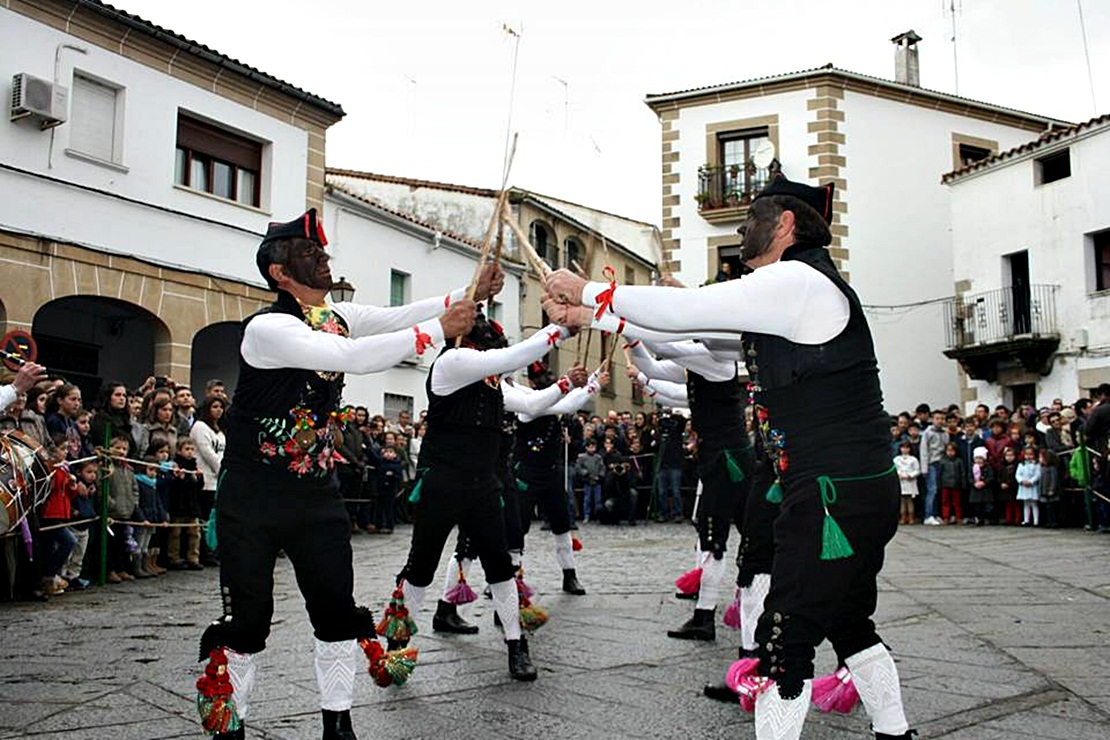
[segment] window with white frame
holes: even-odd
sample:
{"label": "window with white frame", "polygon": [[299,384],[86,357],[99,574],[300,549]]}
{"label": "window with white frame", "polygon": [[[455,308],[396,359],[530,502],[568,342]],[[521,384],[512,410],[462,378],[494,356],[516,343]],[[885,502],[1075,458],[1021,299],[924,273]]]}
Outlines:
{"label": "window with white frame", "polygon": [[69,151],[113,164],[121,164],[123,144],[122,133],[123,89],[79,73],[74,74],[69,129],[70,136]]}

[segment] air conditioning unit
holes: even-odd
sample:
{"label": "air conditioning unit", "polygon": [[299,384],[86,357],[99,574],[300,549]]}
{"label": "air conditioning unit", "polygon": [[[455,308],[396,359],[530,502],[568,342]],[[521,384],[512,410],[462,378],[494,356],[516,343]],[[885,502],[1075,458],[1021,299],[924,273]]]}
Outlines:
{"label": "air conditioning unit", "polygon": [[68,103],[68,89],[53,82],[24,73],[13,75],[10,119],[14,121],[26,118],[39,121],[42,129],[50,128],[65,122]]}

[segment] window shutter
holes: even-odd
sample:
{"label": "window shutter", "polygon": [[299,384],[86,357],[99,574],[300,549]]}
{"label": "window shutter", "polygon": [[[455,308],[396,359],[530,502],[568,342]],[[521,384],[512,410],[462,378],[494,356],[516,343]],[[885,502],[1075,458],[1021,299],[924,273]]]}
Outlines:
{"label": "window shutter", "polygon": [[118,90],[80,76],[74,76],[70,138],[70,148],[105,161],[118,162],[115,144],[116,107]]}

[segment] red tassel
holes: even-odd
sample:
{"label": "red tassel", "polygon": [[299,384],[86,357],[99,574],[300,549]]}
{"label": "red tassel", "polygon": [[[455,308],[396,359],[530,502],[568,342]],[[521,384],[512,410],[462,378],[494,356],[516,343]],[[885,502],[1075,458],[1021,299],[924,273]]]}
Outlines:
{"label": "red tassel", "polygon": [[675,582],[676,588],[682,593],[688,595],[695,594],[700,591],[700,587],[702,575],[702,568],[698,567],[680,576]]}
{"label": "red tassel", "polygon": [[577,552],[582,550],[583,546],[582,542],[576,537],[572,536],[572,551]]}
{"label": "red tassel", "polygon": [[842,666],[835,673],[815,679],[813,683],[811,701],[819,711],[829,713],[850,714],[859,701],[859,695],[851,678],[850,670]]}

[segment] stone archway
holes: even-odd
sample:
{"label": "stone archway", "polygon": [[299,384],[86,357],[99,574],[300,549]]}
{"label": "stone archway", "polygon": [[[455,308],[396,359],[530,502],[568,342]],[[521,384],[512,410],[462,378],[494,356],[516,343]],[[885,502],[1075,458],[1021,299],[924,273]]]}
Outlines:
{"label": "stone archway", "polygon": [[38,345],[38,361],[56,374],[80,386],[85,399],[94,399],[103,380],[118,380],[133,388],[140,386],[148,376],[170,374],[170,330],[162,320],[142,307],[119,299],[80,295],[60,298],[45,303],[35,313],[32,324],[32,333]]}
{"label": "stone archway", "polygon": [[[0,302],[6,310],[6,329],[32,330],[40,310],[55,301],[67,298],[104,299],[128,306],[158,323],[159,331],[153,333],[154,353],[145,371],[169,376],[184,384],[192,385],[192,339],[206,327],[224,322],[238,322],[272,301],[273,294],[243,282],[180,269],[43,238],[0,230],[0,261],[4,261],[4,280],[0,285]],[[75,323],[84,322],[85,316],[74,316]],[[96,377],[90,369],[85,374]],[[207,377],[195,380],[202,384]]]}
{"label": "stone archway", "polygon": [[200,399],[204,398],[206,384],[209,380],[218,379],[222,381],[228,394],[233,393],[238,381],[239,367],[239,352],[241,336],[241,322],[226,321],[207,326],[197,332],[192,341],[191,370],[191,385],[195,398]]}

